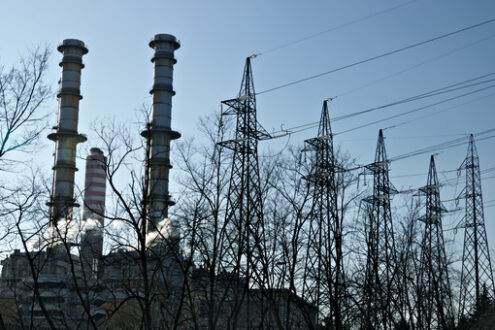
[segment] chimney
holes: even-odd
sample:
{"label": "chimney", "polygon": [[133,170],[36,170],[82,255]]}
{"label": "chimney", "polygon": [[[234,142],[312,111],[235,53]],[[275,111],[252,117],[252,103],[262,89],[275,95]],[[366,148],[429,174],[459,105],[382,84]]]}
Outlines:
{"label": "chimney", "polygon": [[74,194],[74,175],[77,170],[75,166],[76,147],[78,143],[86,141],[86,137],[78,133],[77,129],[78,123],[79,102],[82,97],[80,94],[80,82],[81,70],[84,66],[82,62],[82,56],[88,52],[83,42],[75,39],[67,39],[56,49],[64,55],[60,64],[62,68],[62,77],[59,83],[59,90],[57,96],[59,100],[58,111],[58,125],[53,128],[57,131],[47,136],[49,139],[55,142],[55,159],[53,169],[54,172],[50,202],[48,204],[50,207],[50,219],[51,225],[56,225],[60,219],[72,219],[73,206],[79,206],[75,203]]}
{"label": "chimney", "polygon": [[81,261],[86,275],[96,275],[100,268],[99,265],[102,256],[103,242],[103,232],[105,205],[106,181],[106,158],[101,150],[97,148],[91,148],[90,153],[86,159],[85,180],[83,200],[82,223],[82,227],[83,231],[81,239]]}
{"label": "chimney", "polygon": [[175,94],[173,87],[173,66],[176,62],[173,52],[181,46],[174,36],[167,34],[157,34],[149,44],[154,50],[154,55],[151,61],[154,65],[154,83],[150,93],[153,98],[151,121],[141,135],[147,139],[146,175],[147,190],[145,200],[147,211],[147,233],[155,232],[163,219],[168,217],[168,207],[174,204],[169,193],[169,171],[172,167],[170,163],[170,141],[180,137],[180,133],[171,129],[171,118],[172,98]]}

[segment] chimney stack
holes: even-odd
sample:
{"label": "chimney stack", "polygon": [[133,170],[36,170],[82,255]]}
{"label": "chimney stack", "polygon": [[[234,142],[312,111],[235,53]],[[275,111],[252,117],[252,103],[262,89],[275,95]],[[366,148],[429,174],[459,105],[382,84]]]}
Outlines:
{"label": "chimney stack", "polygon": [[83,221],[89,219],[96,219],[102,227],[104,224],[105,201],[106,185],[106,158],[103,153],[99,148],[90,148],[90,155],[86,157],[85,180],[84,196],[83,198],[84,202],[82,216]]}
{"label": "chimney stack", "polygon": [[82,97],[80,94],[80,83],[81,69],[85,67],[82,62],[82,56],[88,52],[83,42],[75,39],[66,39],[57,49],[64,55],[60,64],[62,68],[62,77],[59,83],[59,89],[57,97],[59,98],[58,113],[58,125],[53,128],[57,131],[47,136],[49,139],[55,142],[55,156],[52,189],[50,201],[48,204],[50,207],[50,219],[51,225],[56,225],[60,219],[72,219],[73,206],[79,206],[75,203],[74,194],[74,175],[77,170],[75,166],[76,147],[78,143],[86,141],[86,137],[78,133],[78,122],[79,102]]}
{"label": "chimney stack", "polygon": [[147,189],[145,200],[147,211],[147,233],[154,232],[158,229],[159,222],[168,217],[168,207],[174,204],[169,193],[169,171],[172,167],[170,163],[170,141],[180,137],[180,133],[171,129],[171,118],[172,98],[175,94],[173,87],[173,66],[176,62],[173,52],[181,46],[174,36],[167,34],[156,34],[149,45],[155,52],[151,60],[154,65],[154,83],[150,93],[153,98],[151,121],[141,135],[147,139],[146,173]]}
{"label": "chimney stack", "polygon": [[103,233],[105,205],[106,181],[106,158],[103,153],[99,148],[91,148],[90,153],[86,158],[85,183],[83,201],[82,222],[83,234],[81,238],[81,259],[86,275],[96,275],[102,255],[103,245]]}

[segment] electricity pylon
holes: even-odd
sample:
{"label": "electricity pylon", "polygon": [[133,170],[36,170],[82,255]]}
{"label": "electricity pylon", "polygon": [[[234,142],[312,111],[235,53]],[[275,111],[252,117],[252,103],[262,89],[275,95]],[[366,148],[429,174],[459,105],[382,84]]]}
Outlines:
{"label": "electricity pylon", "polygon": [[365,209],[367,218],[366,223],[367,260],[365,273],[364,286],[363,316],[361,329],[393,329],[399,320],[398,314],[401,314],[402,302],[400,294],[401,288],[400,277],[398,272],[397,257],[391,211],[391,200],[393,195],[399,193],[389,181],[389,161],[386,154],[383,132],[380,129],[374,162],[365,166],[365,173],[373,174],[373,194],[363,199],[367,204]]}
{"label": "electricity pylon", "polygon": [[[247,57],[241,87],[237,98],[222,101],[228,108],[221,115],[234,115],[236,119],[235,137],[231,140],[219,142],[219,146],[233,150],[233,154],[229,187],[227,198],[225,226],[224,227],[227,231],[224,236],[228,240],[226,244],[231,260],[230,264],[235,286],[243,286],[244,290],[239,296],[234,294],[234,308],[238,308],[247,295],[247,313],[249,313],[249,295],[247,291],[252,283],[253,271],[257,270],[263,253],[264,231],[262,194],[260,184],[260,175],[258,159],[258,141],[272,138],[269,134],[265,131],[257,121],[255,92],[254,88],[250,58]],[[235,329],[237,316],[234,316],[233,326]],[[265,283],[257,283],[258,287],[263,287]],[[257,279],[264,280],[263,275]]]}
{"label": "electricity pylon", "polygon": [[459,170],[466,170],[466,185],[458,198],[465,198],[465,217],[461,226],[465,228],[463,253],[462,262],[461,285],[459,305],[459,319],[465,316],[468,316],[480,308],[483,300],[487,298],[495,299],[495,291],[493,275],[485,226],[481,184],[479,157],[474,142],[474,138],[471,133],[470,137],[467,155]]}
{"label": "electricity pylon", "polygon": [[426,214],[420,219],[425,225],[421,243],[420,267],[419,272],[419,288],[417,306],[417,321],[418,329],[424,330],[437,329],[454,329],[454,320],[451,291],[449,279],[442,226],[442,212],[446,212],[446,209],[442,206],[440,198],[440,189],[435,164],[434,157],[432,154],[430,162],[427,185],[419,189],[418,195],[426,196]]}
{"label": "electricity pylon", "polygon": [[[327,327],[331,329],[342,329],[343,325],[342,314],[342,308],[344,297],[344,290],[342,244],[342,220],[338,213],[336,176],[337,168],[333,147],[333,138],[328,110],[328,99],[323,104],[317,137],[305,140],[305,150],[312,153],[312,163],[310,174],[305,177],[311,187],[313,200],[308,232],[308,237],[305,264],[304,290],[324,315],[327,322]],[[329,310],[321,310],[320,306],[326,306]]]}

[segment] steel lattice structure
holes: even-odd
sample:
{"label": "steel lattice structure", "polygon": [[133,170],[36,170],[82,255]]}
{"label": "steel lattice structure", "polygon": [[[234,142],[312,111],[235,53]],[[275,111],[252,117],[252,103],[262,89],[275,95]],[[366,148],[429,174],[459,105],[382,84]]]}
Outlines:
{"label": "steel lattice structure", "polygon": [[430,161],[430,165],[428,174],[427,185],[419,189],[418,195],[426,196],[426,214],[419,219],[425,224],[421,245],[421,250],[419,274],[417,310],[417,321],[418,329],[454,329],[454,319],[452,303],[451,289],[448,274],[447,260],[446,256],[442,226],[442,212],[446,211],[441,203],[440,196],[440,186],[438,180],[434,157],[432,154]]}
{"label": "steel lattice structure", "polygon": [[467,155],[459,170],[465,169],[466,173],[466,186],[459,196],[459,198],[465,198],[465,217],[461,226],[465,228],[462,264],[461,285],[459,305],[459,319],[475,312],[481,305],[483,298],[495,299],[495,291],[493,275],[485,227],[479,160],[478,154],[475,145],[473,136],[471,133]]}
{"label": "steel lattice structure", "polygon": [[367,260],[365,273],[364,286],[363,316],[361,329],[393,329],[398,321],[402,306],[400,294],[401,284],[398,272],[396,251],[390,203],[393,195],[399,193],[389,181],[389,161],[386,154],[383,132],[381,129],[379,133],[374,163],[365,166],[365,173],[373,174],[373,195],[362,199],[367,203],[365,210],[367,218],[366,225]]}
{"label": "steel lattice structure", "polygon": [[[244,297],[251,284],[253,269],[258,267],[260,256],[263,252],[262,248],[264,231],[262,195],[260,185],[260,175],[258,157],[258,141],[272,138],[258,123],[256,112],[256,100],[250,58],[247,57],[243,77],[238,98],[222,101],[228,108],[221,115],[236,115],[235,139],[219,142],[219,146],[233,150],[233,155],[226,209],[226,223],[224,227],[227,231],[225,235],[232,262],[231,266],[234,278],[238,285],[244,285],[245,290],[243,294]],[[260,288],[265,283],[257,283]]]}
{"label": "steel lattice structure", "polygon": [[337,203],[337,190],[336,177],[337,167],[333,147],[333,140],[328,109],[328,99],[323,104],[317,137],[305,140],[306,150],[312,153],[311,173],[304,177],[311,186],[313,202],[309,224],[305,267],[304,296],[309,298],[324,314],[329,326],[333,329],[342,329],[343,325],[342,314],[342,306],[344,295],[344,290],[342,244],[342,221],[339,217]]}

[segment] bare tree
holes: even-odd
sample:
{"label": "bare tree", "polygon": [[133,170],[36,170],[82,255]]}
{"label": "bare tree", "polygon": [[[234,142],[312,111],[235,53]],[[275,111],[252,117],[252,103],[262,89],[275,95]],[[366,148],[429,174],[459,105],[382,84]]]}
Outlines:
{"label": "bare tree", "polygon": [[[33,173],[20,179],[15,188],[3,188],[1,204],[3,224],[5,232],[3,244],[8,244],[15,251],[3,263],[1,289],[3,297],[14,297],[17,314],[16,322],[24,327],[35,328],[35,323],[33,309],[38,305],[46,320],[48,326],[54,330],[55,326],[46,308],[40,293],[40,288],[38,279],[42,270],[46,266],[40,249],[32,247],[38,243],[47,228],[46,221],[39,220],[47,217],[41,206],[44,198],[48,196],[44,187],[42,177]],[[26,311],[21,308],[22,304],[30,305],[29,317],[25,318],[20,315]],[[27,282],[28,292],[25,291],[27,285],[22,279],[27,276],[33,280]]]}
{"label": "bare tree", "polygon": [[236,307],[228,309],[222,306],[228,305],[228,292],[235,282],[229,272],[227,243],[230,238],[225,236],[226,229],[225,214],[226,196],[229,182],[228,173],[228,164],[221,148],[216,147],[216,143],[220,141],[225,133],[228,122],[220,122],[219,119],[204,118],[199,125],[207,140],[205,144],[197,145],[191,140],[179,144],[177,151],[178,159],[178,167],[181,172],[179,180],[182,190],[178,206],[174,213],[181,221],[183,228],[183,240],[190,256],[199,266],[193,275],[197,283],[193,294],[200,302],[199,313],[207,320],[206,325],[209,329],[215,329],[222,318],[230,318],[239,311]]}
{"label": "bare tree", "polygon": [[33,50],[28,56],[19,60],[18,64],[8,68],[0,64],[0,159],[5,160],[5,155],[12,151],[24,148],[36,141],[45,127],[44,119],[46,119],[46,114],[42,112],[42,107],[45,102],[51,95],[50,89],[45,82],[49,53],[47,49],[42,49],[38,47]]}

